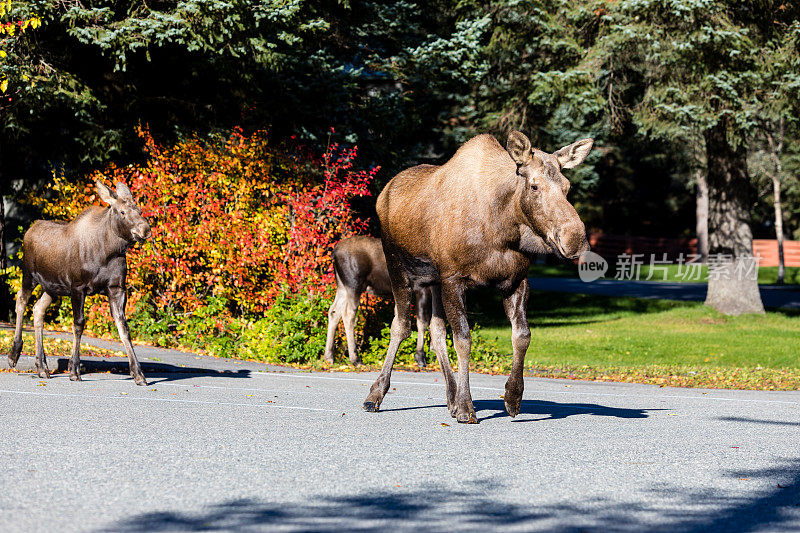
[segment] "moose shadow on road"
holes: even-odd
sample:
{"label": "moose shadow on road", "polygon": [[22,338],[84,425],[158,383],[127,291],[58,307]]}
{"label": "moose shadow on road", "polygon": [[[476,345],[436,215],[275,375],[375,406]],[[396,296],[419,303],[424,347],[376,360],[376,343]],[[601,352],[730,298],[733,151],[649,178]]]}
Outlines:
{"label": "moose shadow on road", "polygon": [[129,533],[175,531],[254,531],[331,532],[411,531],[429,533],[451,533],[457,531],[552,531],[564,533],[617,531],[624,532],[654,531],[687,533],[774,530],[796,530],[800,525],[800,512],[797,507],[800,484],[800,461],[787,461],[772,468],[745,472],[726,472],[723,477],[747,476],[783,480],[771,489],[743,493],[712,486],[701,491],[665,484],[654,483],[630,503],[613,494],[606,497],[569,498],[553,503],[536,503],[536,492],[531,493],[531,500],[519,504],[519,490],[492,480],[479,480],[459,485],[459,489],[448,489],[434,484],[412,489],[390,489],[372,490],[338,496],[307,494],[300,500],[260,499],[256,498],[234,499],[192,511],[180,510],[144,513],[116,522],[101,530]]}
{"label": "moose shadow on road", "polygon": [[[565,403],[537,400],[522,400],[519,416],[512,422],[532,422],[562,419],[575,415],[588,415],[630,419],[639,419],[648,418],[648,413],[652,411],[660,411],[665,409],[635,409],[610,407],[596,404],[580,403]],[[480,421],[484,421],[509,416],[506,412],[504,402],[500,400],[479,399],[472,401]],[[447,409],[446,404],[438,404],[432,405],[424,405],[383,409],[380,410],[387,412],[426,409]],[[481,417],[482,412],[493,412],[487,416]],[[537,418],[528,418],[524,415],[535,416]]]}
{"label": "moose shadow on road", "polygon": [[[639,419],[648,418],[649,411],[660,411],[664,409],[635,409],[610,407],[596,404],[580,403],[562,403],[539,400],[522,400],[519,415],[512,421],[517,422],[531,422],[562,419],[575,415],[588,415],[632,419]],[[503,400],[475,400],[473,403],[481,421],[502,417],[508,417]],[[494,411],[494,413],[481,418],[480,414],[486,411]],[[535,418],[520,418],[520,415],[544,416]]]}
{"label": "moose shadow on road", "polygon": [[[182,366],[167,363],[144,360],[139,361],[148,383],[152,380],[163,381],[174,381],[201,376],[236,378],[250,378],[252,374],[251,369],[221,370],[200,367]],[[127,358],[119,358],[115,360],[104,360],[81,358],[81,375],[97,373],[115,374],[130,376],[129,364]],[[53,375],[66,374],[68,370],[69,358],[48,356],[48,365]],[[30,371],[22,371],[29,373],[34,374]],[[3,353],[0,357],[6,357]]]}

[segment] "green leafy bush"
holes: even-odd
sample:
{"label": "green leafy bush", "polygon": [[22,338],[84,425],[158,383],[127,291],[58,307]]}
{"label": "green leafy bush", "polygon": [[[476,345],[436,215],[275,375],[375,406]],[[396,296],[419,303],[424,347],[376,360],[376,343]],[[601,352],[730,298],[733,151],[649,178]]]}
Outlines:
{"label": "green leafy bush", "polygon": [[292,293],[284,289],[277,297],[262,319],[255,321],[244,333],[239,353],[243,357],[275,363],[289,363],[308,364],[320,361],[325,345],[327,325],[327,312],[333,299],[326,296],[313,296],[306,293]]}
{"label": "green leafy bush", "polygon": [[[472,340],[471,353],[471,366],[477,369],[499,371],[510,369],[511,357],[505,354],[501,354],[497,344],[483,335],[479,326],[473,325],[471,333]],[[367,339],[368,347],[361,355],[364,363],[373,366],[381,365],[386,355],[390,339],[390,327],[386,326],[381,331],[380,335]],[[401,344],[396,357],[396,365],[413,367],[418,333],[414,330],[410,337]],[[426,358],[429,364],[437,363],[435,354],[430,350],[430,332],[426,330],[425,339]],[[447,339],[448,354],[452,365],[457,367],[457,357],[453,346],[452,337],[449,333]]]}

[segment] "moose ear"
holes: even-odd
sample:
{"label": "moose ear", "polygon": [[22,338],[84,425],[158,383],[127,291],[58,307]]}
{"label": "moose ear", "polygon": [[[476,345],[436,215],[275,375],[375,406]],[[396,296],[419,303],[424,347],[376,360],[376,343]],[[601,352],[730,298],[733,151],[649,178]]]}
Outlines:
{"label": "moose ear", "polygon": [[117,194],[111,189],[98,179],[95,183],[96,189],[99,196],[101,200],[107,204],[111,205],[115,202],[117,198]]}
{"label": "moose ear", "polygon": [[521,131],[512,130],[509,134],[506,148],[509,154],[518,166],[522,166],[528,164],[532,158],[531,143],[527,136],[525,136]]}
{"label": "moose ear", "polygon": [[568,169],[576,166],[583,162],[592,148],[593,144],[593,138],[585,138],[562,148],[553,154],[558,160],[562,168]]}
{"label": "moose ear", "polygon": [[132,194],[128,186],[121,182],[116,182],[116,193],[119,198],[125,200],[133,200]]}

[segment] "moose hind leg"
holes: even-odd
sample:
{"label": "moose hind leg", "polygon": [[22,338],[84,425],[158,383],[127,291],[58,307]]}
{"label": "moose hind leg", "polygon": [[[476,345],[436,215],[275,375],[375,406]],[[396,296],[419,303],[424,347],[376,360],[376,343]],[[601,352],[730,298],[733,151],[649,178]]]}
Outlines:
{"label": "moose hind leg", "polygon": [[326,343],[323,356],[324,360],[332,364],[334,361],[333,352],[337,326],[342,317],[345,298],[345,294],[343,290],[337,290],[334,300],[331,305],[328,312],[328,326],[326,339]]}
{"label": "moose hind leg", "polygon": [[410,307],[412,290],[405,284],[394,289],[395,301],[395,314],[391,326],[391,335],[386,357],[379,376],[373,384],[367,397],[363,404],[364,411],[377,412],[383,399],[389,388],[391,373],[397,352],[401,343],[411,335]]}
{"label": "moose hind leg", "polygon": [[108,293],[112,315],[114,320],[121,340],[126,350],[129,360],[130,372],[136,384],[141,386],[148,385],[146,380],[134,351],[133,345],[130,340],[129,330],[125,315],[126,294],[124,289],[117,287],[111,287]]}
{"label": "moose hind leg", "polygon": [[23,321],[26,307],[34,287],[33,286],[32,279],[30,275],[23,274],[22,285],[21,289],[17,292],[15,309],[16,315],[16,319],[15,332],[12,347],[8,357],[9,368],[14,368],[19,360],[23,344],[22,335]]}
{"label": "moose hind leg", "polygon": [[49,293],[44,292],[40,298],[34,306],[33,315],[35,334],[35,367],[37,374],[40,378],[50,378],[50,374],[48,369],[44,351],[43,340],[44,317],[47,309],[54,299]]}
{"label": "moose hind leg", "polygon": [[446,341],[446,330],[445,313],[442,305],[440,287],[431,287],[432,318],[430,322],[431,340],[431,348],[435,353],[441,369],[444,379],[447,404],[449,412],[453,413],[455,405],[456,382],[450,363]]}
{"label": "moose hind leg", "polygon": [[349,297],[346,301],[344,308],[344,317],[343,319],[347,343],[350,362],[354,365],[361,365],[361,360],[358,354],[355,333],[359,301],[359,298],[354,295],[348,295]]}
{"label": "moose hind leg", "polygon": [[431,321],[431,300],[430,289],[420,289],[416,294],[417,324],[417,343],[415,353],[415,361],[420,368],[425,368],[427,365],[424,349],[425,333]]}
{"label": "moose hind leg", "polygon": [[71,296],[73,316],[73,347],[69,364],[69,370],[70,380],[75,381],[81,381],[80,370],[80,343],[85,324],[84,306],[85,296],[81,293]]}

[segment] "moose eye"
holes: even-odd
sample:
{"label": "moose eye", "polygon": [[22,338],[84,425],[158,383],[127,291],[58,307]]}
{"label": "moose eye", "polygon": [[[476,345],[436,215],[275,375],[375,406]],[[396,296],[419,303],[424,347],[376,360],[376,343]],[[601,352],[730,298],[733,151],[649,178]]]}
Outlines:
{"label": "moose eye", "polygon": [[120,214],[123,216],[125,216],[126,212],[125,214],[125,210],[120,210]]}
{"label": "moose eye", "polygon": [[533,185],[532,184],[531,189],[535,191],[538,190],[538,186],[537,185]]}

